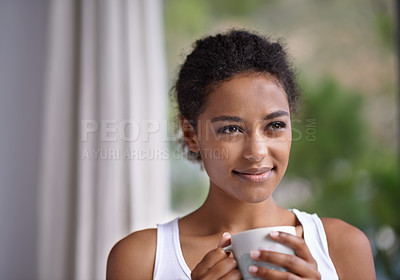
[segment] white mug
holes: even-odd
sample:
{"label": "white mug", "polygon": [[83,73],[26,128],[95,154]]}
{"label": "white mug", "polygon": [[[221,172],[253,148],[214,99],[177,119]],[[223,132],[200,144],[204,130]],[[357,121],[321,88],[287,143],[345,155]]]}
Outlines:
{"label": "white mug", "polygon": [[259,249],[272,251],[294,255],[293,249],[287,246],[270,239],[269,233],[275,231],[283,232],[296,235],[295,227],[291,226],[276,226],[274,227],[270,227],[258,228],[245,231],[232,235],[231,240],[231,245],[224,247],[224,250],[233,252],[233,254],[239,265],[239,269],[242,275],[244,280],[257,279],[248,272],[248,266],[253,265],[281,271],[286,271],[286,269],[266,262],[260,262],[252,260],[250,256],[250,251]]}

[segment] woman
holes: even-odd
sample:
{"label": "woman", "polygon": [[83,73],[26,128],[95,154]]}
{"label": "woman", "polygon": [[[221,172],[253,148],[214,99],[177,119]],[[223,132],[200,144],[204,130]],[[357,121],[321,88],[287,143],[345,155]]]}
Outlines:
{"label": "woman", "polygon": [[117,243],[111,251],[108,262],[107,279],[242,279],[236,260],[221,248],[230,244],[230,235],[253,228],[273,226],[295,226],[296,236],[283,233],[273,233],[271,238],[294,249],[295,256],[254,249],[250,254],[254,260],[272,263],[287,269],[287,271],[277,271],[251,265],[248,269],[252,275],[265,279],[375,279],[374,263],[368,239],[360,230],[338,219],[322,218],[295,210],[287,210],[276,204],[271,195],[283,177],[288,164],[291,142],[291,115],[296,109],[299,93],[294,74],[287,60],[285,51],[280,44],[246,31],[233,30],[228,33],[207,37],[196,42],[194,49],[182,66],[175,87],[185,148],[190,158],[202,163],[210,179],[209,193],[203,205],[191,214],[151,229],[135,232]]}

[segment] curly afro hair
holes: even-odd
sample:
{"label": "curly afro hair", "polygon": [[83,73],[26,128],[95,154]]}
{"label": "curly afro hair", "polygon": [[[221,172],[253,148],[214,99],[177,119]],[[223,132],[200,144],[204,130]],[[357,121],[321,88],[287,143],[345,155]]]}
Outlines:
{"label": "curly afro hair", "polygon": [[[180,70],[174,87],[175,89],[179,112],[179,118],[185,118],[191,123],[196,131],[198,116],[203,112],[208,96],[215,87],[239,74],[264,74],[269,75],[275,78],[285,90],[288,98],[290,110],[295,111],[299,100],[300,92],[295,78],[295,74],[288,60],[287,55],[282,45],[277,42],[273,42],[266,38],[258,34],[242,30],[232,30],[227,33],[206,37],[195,42],[193,51],[187,57]],[[185,152],[189,159],[201,162],[200,153],[192,153],[181,139],[181,141]]]}

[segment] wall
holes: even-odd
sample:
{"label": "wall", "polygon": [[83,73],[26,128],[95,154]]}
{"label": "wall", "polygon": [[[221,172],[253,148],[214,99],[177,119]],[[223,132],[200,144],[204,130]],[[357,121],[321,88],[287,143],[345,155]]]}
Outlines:
{"label": "wall", "polygon": [[47,0],[0,0],[0,130],[0,253],[0,279],[35,279],[36,271],[37,231],[37,219],[36,215],[37,201],[37,176],[39,149],[42,87],[45,49],[45,28],[47,4]]}

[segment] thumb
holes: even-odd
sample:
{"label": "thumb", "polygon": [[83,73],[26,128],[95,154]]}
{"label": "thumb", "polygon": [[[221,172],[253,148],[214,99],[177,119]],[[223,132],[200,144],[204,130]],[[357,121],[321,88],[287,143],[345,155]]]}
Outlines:
{"label": "thumb", "polygon": [[218,245],[218,247],[222,248],[227,246],[231,244],[231,234],[228,232],[224,232],[222,236],[220,241]]}

